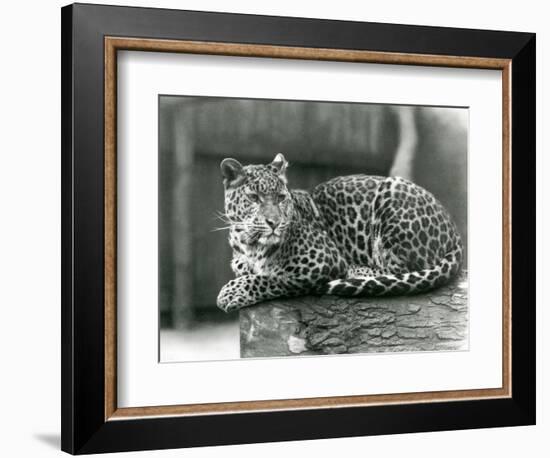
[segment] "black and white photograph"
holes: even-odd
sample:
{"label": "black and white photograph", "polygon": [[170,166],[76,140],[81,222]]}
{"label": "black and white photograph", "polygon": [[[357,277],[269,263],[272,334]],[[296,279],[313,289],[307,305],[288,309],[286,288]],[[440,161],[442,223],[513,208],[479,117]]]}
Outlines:
{"label": "black and white photograph", "polygon": [[321,101],[258,99],[159,94],[158,207],[160,362],[210,361],[250,358],[315,356],[340,354],[467,351],[469,347],[468,270],[468,107],[398,105]]}

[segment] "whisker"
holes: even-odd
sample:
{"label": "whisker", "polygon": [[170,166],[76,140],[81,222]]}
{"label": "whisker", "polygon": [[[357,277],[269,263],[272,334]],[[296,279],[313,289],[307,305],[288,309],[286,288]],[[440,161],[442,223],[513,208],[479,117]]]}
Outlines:
{"label": "whisker", "polygon": [[229,223],[233,223],[237,221],[235,221],[225,213],[220,211],[215,211],[215,214],[213,219],[218,219],[224,222]]}
{"label": "whisker", "polygon": [[211,231],[228,230],[234,228],[255,229],[259,229],[261,228],[250,223],[240,222],[231,222],[229,225],[212,229]]}
{"label": "whisker", "polygon": [[226,226],[228,227],[223,227],[215,228],[211,229],[210,232],[214,232],[218,231],[227,230],[231,229],[233,226]]}

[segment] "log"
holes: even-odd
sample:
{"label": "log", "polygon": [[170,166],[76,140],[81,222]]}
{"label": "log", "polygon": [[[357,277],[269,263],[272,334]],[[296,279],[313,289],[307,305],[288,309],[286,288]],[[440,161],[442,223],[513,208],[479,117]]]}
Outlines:
{"label": "log", "polygon": [[468,320],[467,271],[462,271],[451,283],[436,290],[418,295],[382,298],[345,298],[333,296],[307,296],[290,299],[277,299],[240,310],[240,349],[242,358],[357,353],[437,351],[464,350],[468,348]]}

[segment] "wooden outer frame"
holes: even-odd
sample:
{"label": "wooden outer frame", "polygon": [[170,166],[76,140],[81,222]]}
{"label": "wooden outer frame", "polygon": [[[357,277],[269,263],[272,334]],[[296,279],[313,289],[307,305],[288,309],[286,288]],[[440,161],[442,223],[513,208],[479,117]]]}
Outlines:
{"label": "wooden outer frame", "polygon": [[[534,100],[534,35],[526,34],[281,18],[81,5],[74,5],[63,10],[63,163],[63,355],[62,448],[73,453],[312,438],[534,423],[534,280],[534,247],[525,237],[535,227],[531,207],[523,205],[511,215],[512,202],[534,195],[534,128],[520,115],[534,116],[529,102]],[[288,400],[116,409],[116,83],[116,53],[119,49],[284,58],[502,69],[503,76],[503,388],[497,389]],[[512,142],[519,140],[529,153],[521,163],[515,162],[512,178]],[[532,310],[515,309],[512,323],[512,296],[517,290]],[[241,33],[219,28],[220,23],[239,22]],[[512,236],[512,221],[518,213],[524,223]],[[307,425],[299,432],[283,427],[288,421]],[[207,431],[225,424],[224,432],[212,438]],[[91,51],[90,62],[79,61],[79,51]],[[104,83],[104,104],[98,103],[99,83]],[[510,258],[514,246],[523,253],[523,257]],[[83,213],[87,215],[92,227],[83,227]],[[432,37],[430,44],[419,43],[418,37]],[[233,426],[236,412],[243,431]],[[513,195],[511,181],[522,184]],[[161,441],[153,432],[164,427]],[[83,134],[83,126],[89,129],[92,120],[92,134]],[[86,250],[90,248],[100,249],[100,256]],[[328,31],[333,43],[322,39]],[[82,267],[92,263],[94,272]],[[437,413],[437,421],[425,419]],[[521,270],[511,269],[513,261]],[[512,346],[512,326],[516,340]],[[290,38],[280,36],[283,29]],[[137,24],[150,23],[152,28]],[[417,43],[410,47],[412,37]]]}
{"label": "wooden outer frame", "polygon": [[[167,40],[158,40],[117,37],[105,37],[105,303],[105,420],[153,416],[195,415],[261,411],[269,411],[279,409],[303,409],[381,404],[426,402],[511,397],[511,329],[509,325],[511,304],[510,289],[511,285],[510,244],[506,242],[511,234],[509,197],[511,185],[510,142],[510,81],[511,59],[426,55],[333,49],[307,48]],[[438,66],[500,70],[502,74],[502,99],[503,103],[502,122],[503,212],[503,273],[502,311],[503,315],[502,344],[502,388],[420,392],[393,394],[364,395],[257,401],[118,408],[116,398],[117,388],[116,369],[117,365],[116,344],[116,124],[117,53],[119,51],[165,52],[192,54],[313,60],[387,64]]]}

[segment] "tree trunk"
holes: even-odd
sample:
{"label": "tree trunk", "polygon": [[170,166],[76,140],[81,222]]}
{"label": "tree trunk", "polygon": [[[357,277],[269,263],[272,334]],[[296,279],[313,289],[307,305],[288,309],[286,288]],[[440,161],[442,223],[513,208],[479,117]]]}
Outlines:
{"label": "tree trunk", "polygon": [[468,347],[468,318],[467,271],[463,272],[449,284],[436,290],[419,295],[384,298],[344,298],[332,296],[308,296],[291,299],[272,300],[240,311],[240,333],[241,357],[293,356],[348,353],[403,352],[464,350]]}

